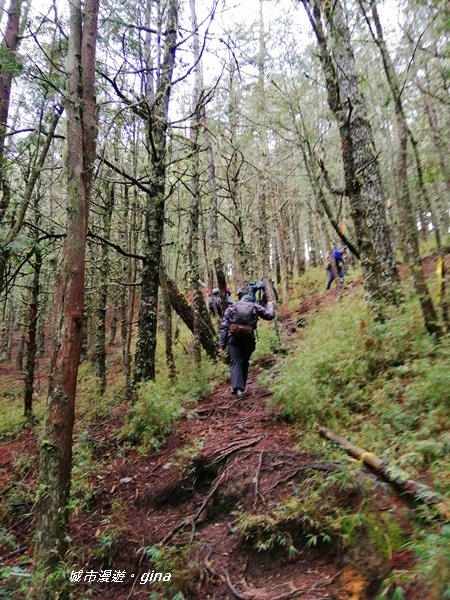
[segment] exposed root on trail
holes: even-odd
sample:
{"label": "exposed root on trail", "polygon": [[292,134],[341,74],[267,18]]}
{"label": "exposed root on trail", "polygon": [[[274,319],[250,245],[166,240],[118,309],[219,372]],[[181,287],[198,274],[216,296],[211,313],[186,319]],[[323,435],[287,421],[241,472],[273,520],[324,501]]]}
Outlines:
{"label": "exposed root on trail", "polygon": [[[299,452],[283,450],[271,450],[248,449],[252,445],[258,444],[265,436],[258,436],[249,438],[240,438],[231,444],[212,453],[203,453],[193,460],[186,473],[195,473],[194,481],[200,480],[211,471],[212,467],[218,468],[217,474],[210,486],[208,491],[200,500],[200,505],[196,511],[173,527],[161,541],[164,546],[181,530],[190,526],[193,534],[196,525],[212,500],[221,492],[220,504],[225,505],[235,503],[227,501],[239,497],[242,506],[256,513],[259,502],[265,506],[268,501],[274,499],[273,492],[277,488],[277,497],[290,495],[292,491],[292,481],[301,473],[309,471],[320,471],[328,473],[340,470],[340,465],[335,463],[326,463],[313,460],[310,456]],[[257,456],[256,464],[251,458]],[[274,469],[279,473],[274,476]],[[249,498],[253,498],[251,505]],[[177,485],[183,485],[182,481]]]}
{"label": "exposed root on trail", "polygon": [[[317,590],[322,589],[332,584],[336,579],[339,574],[325,581],[321,581],[307,588],[296,588],[292,582],[271,588],[270,590],[263,588],[256,588],[252,586],[245,585],[245,591],[239,591],[232,582],[230,577],[228,571],[225,571],[225,577],[227,585],[233,597],[237,600],[288,600],[311,594]],[[285,591],[280,595],[273,595],[277,588],[288,587],[290,589]],[[325,600],[322,592],[320,596],[316,596],[317,600]]]}

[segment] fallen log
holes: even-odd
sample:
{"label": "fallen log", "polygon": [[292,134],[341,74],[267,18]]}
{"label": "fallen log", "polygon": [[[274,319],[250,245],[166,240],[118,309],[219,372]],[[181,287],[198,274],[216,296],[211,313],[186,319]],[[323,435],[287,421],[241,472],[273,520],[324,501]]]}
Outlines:
{"label": "fallen log", "polygon": [[[192,333],[194,330],[194,315],[193,310],[187,299],[183,295],[169,275],[165,272],[166,280],[169,294],[170,302],[174,310]],[[200,306],[200,341],[208,356],[214,360],[218,358],[218,347],[217,334],[205,303],[203,300]]]}
{"label": "fallen log", "polygon": [[320,426],[318,431],[322,436],[337,443],[351,455],[373,469],[379,475],[394,486],[402,491],[400,492],[411,497],[417,502],[433,507],[443,519],[450,519],[450,506],[442,497],[427,486],[410,479],[407,473],[396,467],[392,467],[388,462],[383,460],[374,454],[354,445],[347,439],[335,433],[327,427]]}

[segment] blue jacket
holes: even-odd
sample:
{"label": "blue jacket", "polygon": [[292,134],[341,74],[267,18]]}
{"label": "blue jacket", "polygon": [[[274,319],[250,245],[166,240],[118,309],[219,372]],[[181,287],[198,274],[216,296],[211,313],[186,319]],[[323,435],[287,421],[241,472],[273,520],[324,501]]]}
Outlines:
{"label": "blue jacket", "polygon": [[[275,316],[275,311],[272,303],[268,303],[267,308],[265,308],[253,301],[251,295],[246,295],[241,298],[241,301],[249,302],[253,304],[256,320],[260,317],[265,320],[272,320]],[[225,348],[228,344],[229,337],[231,336],[229,329],[231,322],[232,306],[225,311],[220,329],[219,344],[220,348]]]}
{"label": "blue jacket", "polygon": [[[339,271],[340,271],[345,264],[345,262],[344,258],[342,254],[338,249],[334,249],[332,252],[332,257],[335,261],[336,266]],[[331,268],[331,264],[330,267],[328,268]]]}

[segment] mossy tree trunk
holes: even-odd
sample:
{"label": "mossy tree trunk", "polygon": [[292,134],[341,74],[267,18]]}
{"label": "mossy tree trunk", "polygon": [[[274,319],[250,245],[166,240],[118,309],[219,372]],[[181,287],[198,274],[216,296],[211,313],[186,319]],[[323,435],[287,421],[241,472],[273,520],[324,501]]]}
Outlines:
{"label": "mossy tree trunk", "polygon": [[148,64],[148,76],[146,112],[145,116],[147,124],[147,146],[149,150],[149,185],[150,191],[147,195],[144,220],[144,257],[142,267],[141,298],[138,321],[138,337],[135,361],[135,383],[147,380],[154,380],[156,375],[155,364],[157,329],[159,274],[164,227],[166,176],[166,152],[169,104],[177,43],[179,0],[170,0],[166,10],[165,39],[162,61],[157,73],[157,79],[155,89],[151,81],[154,69],[152,64]]}
{"label": "mossy tree trunk", "polygon": [[201,362],[200,319],[200,307],[203,299],[201,291],[200,276],[199,251],[200,194],[200,152],[199,141],[201,105],[203,101],[201,97],[201,91],[202,83],[198,27],[195,4],[195,0],[190,0],[191,26],[193,33],[194,75],[195,79],[192,94],[192,101],[190,131],[191,173],[190,182],[190,212],[188,248],[189,270],[189,281],[192,292],[193,304],[193,316],[194,326],[193,330],[194,340],[193,346],[195,362],[198,368]]}
{"label": "mossy tree trunk", "polygon": [[24,416],[28,421],[33,421],[33,403],[34,381],[36,364],[38,311],[40,286],[40,277],[43,259],[40,247],[37,245],[34,255],[33,274],[30,299],[28,310],[26,357],[24,380]]}
{"label": "mossy tree trunk", "polygon": [[[10,104],[11,91],[12,83],[15,71],[16,56],[20,41],[19,36],[21,6],[24,0],[11,0],[8,12],[8,17],[2,47],[1,45],[2,57],[2,62],[0,66],[0,192],[1,196],[0,201],[0,223],[3,223],[4,218],[10,202],[10,195],[9,188],[6,176],[5,145]],[[4,245],[0,251],[0,291],[4,286],[4,277],[7,259]]]}
{"label": "mossy tree trunk", "polygon": [[258,67],[257,100],[257,112],[260,125],[258,129],[259,139],[259,149],[260,153],[259,160],[258,195],[258,218],[259,250],[262,272],[265,285],[265,291],[268,302],[273,299],[270,268],[270,252],[266,205],[267,201],[268,189],[267,175],[269,171],[269,161],[267,131],[265,123],[266,100],[265,81],[265,63],[266,57],[265,36],[263,14],[263,0],[259,1],[259,44]]}
{"label": "mossy tree trunk", "polygon": [[[215,359],[218,357],[218,350],[217,335],[207,307],[203,301],[200,308],[200,341],[205,351],[210,358]],[[194,318],[192,308],[187,300],[178,289],[175,283],[166,273],[166,278],[169,294],[171,304],[173,308],[192,333],[194,329]]]}
{"label": "mossy tree trunk", "polygon": [[[380,51],[386,76],[393,96],[396,117],[399,146],[398,152],[397,169],[399,197],[400,234],[403,244],[403,249],[411,268],[414,284],[420,303],[425,326],[429,333],[440,337],[443,333],[428,289],[420,255],[419,238],[415,216],[409,190],[407,169],[408,161],[408,126],[404,111],[401,95],[402,90],[385,42],[375,0],[369,0],[375,32],[369,18],[364,1],[360,0],[359,3],[373,37]],[[437,238],[440,244],[439,226],[437,225]]]}
{"label": "mossy tree trunk", "polygon": [[51,365],[44,432],[40,444],[40,463],[37,508],[36,538],[34,558],[36,582],[33,592],[34,598],[47,599],[51,597],[68,598],[69,592],[64,569],[58,568],[65,560],[68,548],[68,527],[72,458],[72,443],[75,408],[76,385],[83,330],[86,239],[94,160],[96,136],[95,61],[99,0],[88,0],[82,9],[81,0],[70,2],[70,30],[67,63],[67,91],[66,95],[67,129],[66,175],[67,179],[67,233],[59,275],[55,314],[55,339]]}
{"label": "mossy tree trunk", "polygon": [[160,270],[160,283],[164,312],[165,351],[166,357],[166,362],[170,379],[175,381],[176,375],[176,368],[173,350],[172,318],[172,308],[170,300],[169,290],[165,274],[164,266]]}
{"label": "mossy tree trunk", "polygon": [[[95,337],[94,362],[100,383],[100,393],[103,395],[106,389],[106,318],[108,294],[109,254],[109,247],[105,241],[101,241],[100,258],[99,281],[97,296]],[[110,183],[105,192],[105,200],[103,208],[103,235],[105,239],[109,239],[110,235],[112,214],[115,202],[115,192],[114,183]]]}
{"label": "mossy tree trunk", "polygon": [[316,37],[327,90],[328,103],[338,123],[341,143],[341,149],[345,178],[345,193],[348,197],[358,245],[367,297],[378,318],[384,319],[383,303],[398,303],[398,286],[399,282],[385,215],[385,204],[382,191],[376,150],[365,101],[359,89],[354,56],[348,27],[345,21],[341,1],[315,0],[311,3],[301,0],[304,6]]}

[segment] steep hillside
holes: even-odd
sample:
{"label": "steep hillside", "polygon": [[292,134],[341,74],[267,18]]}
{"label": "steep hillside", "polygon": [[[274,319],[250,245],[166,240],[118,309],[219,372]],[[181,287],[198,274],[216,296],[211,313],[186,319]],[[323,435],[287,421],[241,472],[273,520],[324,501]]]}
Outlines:
{"label": "steep hillside", "polygon": [[[100,399],[89,366],[81,369],[71,521],[72,549],[65,562],[76,599],[101,597],[115,600],[132,598],[281,600],[290,598],[354,600],[368,598],[443,598],[448,594],[449,526],[443,526],[445,508],[383,480],[361,460],[351,459],[341,447],[319,436],[319,426],[326,426],[391,464],[392,479],[402,480],[400,468],[442,497],[449,492],[448,432],[449,340],[438,345],[423,332],[415,300],[408,300],[384,325],[371,322],[358,281],[340,291],[319,292],[314,276],[308,275],[291,292],[297,299],[279,310],[279,339],[272,324],[263,324],[246,395],[240,402],[230,395],[226,366],[206,363],[197,377],[189,376],[190,361],[176,383],[162,381],[142,387],[138,401],[132,408],[122,403],[120,377],[108,398]],[[0,538],[1,575],[0,598],[12,598],[26,590],[32,563],[33,506],[38,466],[38,427],[4,437],[0,450],[1,521]],[[119,377],[120,363],[111,355],[110,378]]]}

